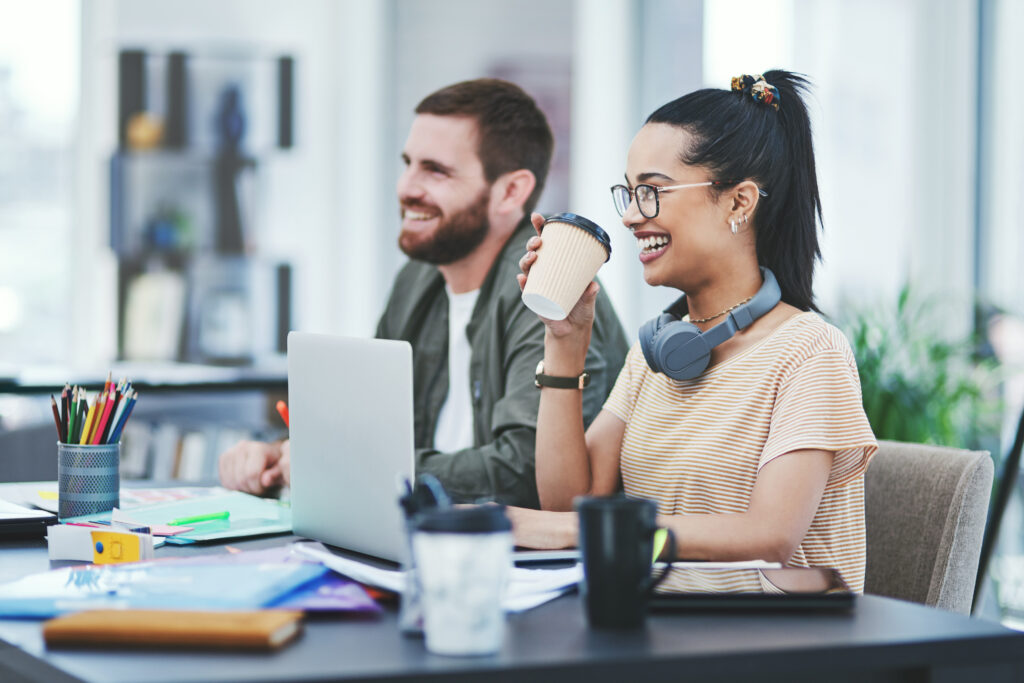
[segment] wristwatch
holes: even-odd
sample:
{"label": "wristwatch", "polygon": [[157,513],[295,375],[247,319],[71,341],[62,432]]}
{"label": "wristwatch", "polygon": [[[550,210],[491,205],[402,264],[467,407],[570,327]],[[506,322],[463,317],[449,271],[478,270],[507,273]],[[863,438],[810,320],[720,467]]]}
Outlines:
{"label": "wristwatch", "polygon": [[578,377],[551,376],[544,373],[544,362],[542,359],[536,367],[535,382],[535,386],[539,388],[544,387],[567,389],[577,389],[581,390],[589,385],[590,375],[587,371],[583,371]]}

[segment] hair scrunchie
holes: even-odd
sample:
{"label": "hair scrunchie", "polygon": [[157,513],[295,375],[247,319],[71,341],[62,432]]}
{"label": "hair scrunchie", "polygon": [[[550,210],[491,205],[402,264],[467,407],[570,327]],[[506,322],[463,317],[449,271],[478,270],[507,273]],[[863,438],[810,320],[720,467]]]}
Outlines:
{"label": "hair scrunchie", "polygon": [[777,88],[767,83],[761,74],[753,75],[744,75],[731,78],[731,89],[736,92],[743,93],[749,91],[751,98],[758,102],[769,106],[778,111],[780,98]]}

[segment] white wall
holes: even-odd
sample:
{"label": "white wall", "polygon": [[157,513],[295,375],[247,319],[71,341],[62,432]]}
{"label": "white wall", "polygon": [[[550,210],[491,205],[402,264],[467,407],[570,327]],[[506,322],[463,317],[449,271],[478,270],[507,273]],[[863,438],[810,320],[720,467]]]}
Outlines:
{"label": "white wall", "polygon": [[[152,0],[83,0],[82,90],[78,164],[80,221],[75,232],[76,253],[90,255],[75,263],[102,263],[104,268],[79,268],[80,277],[96,281],[106,294],[98,299],[111,302],[106,330],[114,330],[115,265],[109,253],[108,161],[116,146],[117,96],[117,52],[124,47],[139,47],[156,52],[177,48],[200,53],[224,48],[252,50],[268,58],[290,53],[296,57],[295,112],[296,145],[292,150],[270,152],[260,157],[262,179],[260,252],[295,264],[295,321],[306,329],[339,330],[339,317],[334,313],[335,288],[327,285],[338,268],[340,210],[339,187],[341,156],[337,153],[343,70],[337,43],[343,6],[331,0],[220,0],[216,2],[185,0],[169,3]],[[114,356],[117,341],[111,333],[98,338],[91,331],[95,320],[83,314],[75,323],[87,342],[74,360],[104,362]]]}
{"label": "white wall", "polygon": [[[948,291],[964,302],[953,317],[966,320],[966,297],[973,275],[971,263],[974,52],[973,4],[947,0],[864,1],[764,0],[527,0],[515,3],[479,3],[472,0],[360,2],[356,0],[185,0],[171,4],[148,0],[83,0],[83,79],[78,194],[81,220],[74,247],[103,267],[76,270],[76,279],[97,280],[113,299],[113,261],[104,247],[108,231],[106,165],[115,143],[117,49],[131,44],[157,48],[247,44],[297,55],[297,148],[268,156],[264,165],[264,251],[296,264],[296,325],[305,329],[370,335],[402,257],[395,244],[399,224],[393,188],[400,168],[399,155],[416,103],[430,91],[458,80],[490,74],[503,64],[546,64],[571,71],[571,124],[561,145],[571,167],[567,188],[554,189],[542,198],[543,211],[573,210],[596,219],[613,236],[613,259],[600,274],[630,334],[675,295],[644,286],[634,247],[613,209],[606,188],[620,178],[631,137],[654,107],[702,85],[727,88],[730,75],[780,66],[807,73],[815,85],[811,102],[825,220],[824,261],[817,278],[817,298],[827,313],[841,313],[851,300],[865,305],[891,299],[908,278],[927,291]],[[1008,206],[996,219],[987,254],[995,265],[982,279],[1006,301],[1013,295],[1017,259],[1005,257],[1005,245],[1020,254],[1019,212]],[[996,162],[1009,178],[1020,178],[1017,144],[997,147]],[[93,357],[113,352],[112,333],[84,345]],[[998,108],[1001,129],[1015,130],[1007,121],[1019,107]],[[1001,16],[1020,11],[1013,2],[999,2]],[[1020,202],[1020,193],[1003,188],[999,195]],[[88,331],[92,319],[82,315],[77,328]]]}

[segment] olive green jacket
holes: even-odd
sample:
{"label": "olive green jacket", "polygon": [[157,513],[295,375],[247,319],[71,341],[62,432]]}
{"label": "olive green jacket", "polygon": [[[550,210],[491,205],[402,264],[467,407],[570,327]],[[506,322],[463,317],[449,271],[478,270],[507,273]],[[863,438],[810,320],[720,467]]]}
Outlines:
{"label": "olive green jacket", "polygon": [[[436,266],[411,260],[398,273],[377,330],[377,338],[407,340],[413,349],[416,472],[436,475],[456,502],[489,501],[538,508],[534,460],[537,415],[540,391],[534,385],[535,366],[543,357],[544,328],[537,316],[522,304],[516,277],[527,239],[536,233],[525,218],[493,264],[480,290],[466,333],[471,347],[470,371],[474,440],[474,447],[444,454],[432,448],[437,419],[448,392],[448,299],[443,278]],[[584,424],[589,424],[600,410],[617,377],[629,348],[619,320],[603,290],[598,297],[591,344],[585,365],[592,378],[583,395]]]}

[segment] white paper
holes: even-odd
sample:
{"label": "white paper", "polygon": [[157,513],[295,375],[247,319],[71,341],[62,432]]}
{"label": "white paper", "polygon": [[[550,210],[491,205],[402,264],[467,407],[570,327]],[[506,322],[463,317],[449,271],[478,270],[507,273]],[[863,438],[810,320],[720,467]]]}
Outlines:
{"label": "white paper", "polygon": [[[502,602],[506,611],[519,612],[527,610],[554,599],[577,585],[582,578],[582,565],[578,562],[575,566],[552,569],[512,567],[507,590]],[[333,554],[318,544],[296,543],[292,547],[299,554],[319,562],[342,575],[361,583],[400,593],[405,590],[405,572],[400,570],[383,569]]]}

